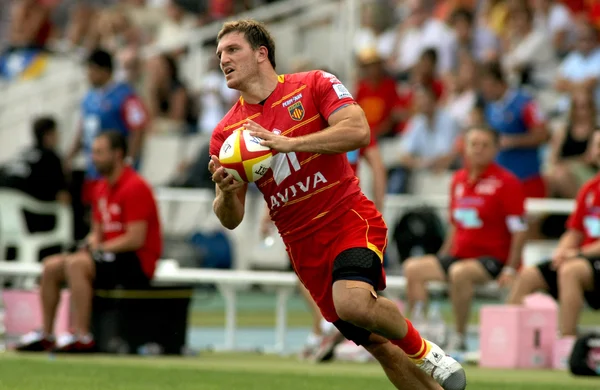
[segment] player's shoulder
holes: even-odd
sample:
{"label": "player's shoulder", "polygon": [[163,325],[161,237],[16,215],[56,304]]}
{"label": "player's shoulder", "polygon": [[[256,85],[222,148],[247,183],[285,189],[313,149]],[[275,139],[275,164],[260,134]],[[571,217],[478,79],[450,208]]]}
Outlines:
{"label": "player's shoulder", "polygon": [[492,166],[492,171],[493,175],[500,179],[504,184],[515,185],[521,185],[521,181],[514,173],[507,169],[499,165],[494,163]]}
{"label": "player's shoulder", "polygon": [[595,176],[583,184],[579,192],[582,193],[587,193],[591,191],[596,191],[600,192],[600,173]]}
{"label": "player's shoulder", "polygon": [[242,121],[246,120],[246,115],[242,111],[242,105],[239,99],[230,109],[224,116],[217,125],[213,131],[213,137],[224,133],[224,132],[238,128]]}
{"label": "player's shoulder", "polygon": [[458,183],[466,181],[468,178],[468,170],[465,168],[461,168],[456,171],[455,172],[452,177],[452,185],[454,185]]}
{"label": "player's shoulder", "polygon": [[113,85],[111,90],[108,95],[118,100],[122,100],[122,101],[126,100],[131,97],[136,95],[134,88],[126,82],[118,82]]}
{"label": "player's shoulder", "polygon": [[320,82],[330,82],[332,83],[337,82],[337,77],[331,73],[321,70],[311,70],[311,71],[295,73],[283,75],[285,83],[296,84],[305,84],[312,85],[317,84]]}
{"label": "player's shoulder", "polygon": [[137,172],[131,168],[127,168],[129,169],[127,180],[124,186],[128,193],[131,193],[138,197],[141,195],[145,195],[149,194],[152,195],[152,191],[151,187],[147,181]]}

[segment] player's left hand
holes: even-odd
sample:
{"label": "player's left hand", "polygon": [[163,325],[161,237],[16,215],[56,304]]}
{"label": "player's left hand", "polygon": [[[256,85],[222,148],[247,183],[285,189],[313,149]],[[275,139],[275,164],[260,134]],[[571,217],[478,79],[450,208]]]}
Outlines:
{"label": "player's left hand", "polygon": [[497,280],[498,283],[500,287],[504,288],[505,287],[510,287],[513,283],[516,275],[514,270],[507,272],[502,271]]}
{"label": "player's left hand", "polygon": [[500,149],[511,149],[515,147],[515,138],[511,136],[503,135],[499,137],[499,143]]}
{"label": "player's left hand", "polygon": [[252,136],[262,139],[261,145],[265,146],[282,153],[286,153],[294,151],[294,138],[288,137],[282,135],[276,134],[266,129],[252,120],[248,120],[243,126],[245,129],[250,131]]}

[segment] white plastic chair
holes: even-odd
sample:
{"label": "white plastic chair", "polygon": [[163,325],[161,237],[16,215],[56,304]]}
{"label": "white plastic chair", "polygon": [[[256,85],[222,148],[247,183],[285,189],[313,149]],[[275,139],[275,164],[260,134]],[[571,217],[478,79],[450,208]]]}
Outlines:
{"label": "white plastic chair", "polygon": [[[40,249],[58,245],[65,247],[71,243],[73,238],[73,229],[72,212],[70,208],[57,202],[42,202],[19,191],[10,189],[0,189],[0,259],[5,260],[7,248],[15,246],[17,254],[15,261],[27,263],[37,263]],[[27,227],[23,211],[56,216],[56,225],[54,231],[30,233]],[[17,277],[14,282],[19,288],[32,289],[35,285],[35,278]],[[0,277],[0,283],[5,282]]]}

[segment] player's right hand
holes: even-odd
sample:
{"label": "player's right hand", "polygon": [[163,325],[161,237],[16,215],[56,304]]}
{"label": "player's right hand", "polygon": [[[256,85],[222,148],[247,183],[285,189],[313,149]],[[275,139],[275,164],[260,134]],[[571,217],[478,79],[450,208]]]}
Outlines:
{"label": "player's right hand", "polygon": [[221,165],[217,157],[215,156],[211,156],[211,160],[209,163],[209,169],[212,173],[212,181],[216,183],[220,190],[225,193],[234,193],[245,185],[243,182],[239,182],[234,180],[232,175],[229,175]]}

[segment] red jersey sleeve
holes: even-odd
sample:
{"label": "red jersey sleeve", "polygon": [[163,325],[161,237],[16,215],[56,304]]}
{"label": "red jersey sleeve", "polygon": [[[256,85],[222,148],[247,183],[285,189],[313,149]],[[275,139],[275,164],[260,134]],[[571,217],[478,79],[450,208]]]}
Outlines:
{"label": "red jersey sleeve", "polygon": [[155,201],[150,188],[142,183],[143,182],[136,181],[129,186],[126,196],[123,197],[122,211],[123,215],[123,222],[128,223],[143,221],[149,221],[152,216],[151,214],[156,210]]}
{"label": "red jersey sleeve", "polygon": [[501,195],[503,211],[506,219],[506,225],[511,233],[521,232],[526,230],[527,226],[525,214],[525,203],[526,199],[523,185],[516,177],[510,176],[505,179],[502,188]]}
{"label": "red jersey sleeve", "polygon": [[127,126],[130,131],[136,131],[143,130],[149,122],[149,116],[147,111],[142,101],[141,101],[137,96],[133,95],[127,98],[123,103],[121,109],[123,118]]}
{"label": "red jersey sleeve", "polygon": [[345,105],[354,104],[355,102],[352,96],[346,87],[332,74],[322,71],[314,71],[312,75],[312,92],[315,105],[322,116],[327,120],[329,119],[330,115]]}
{"label": "red jersey sleeve", "polygon": [[543,125],[545,121],[545,118],[538,104],[534,101],[529,101],[523,108],[522,112],[523,120],[526,125],[528,130],[536,129]]}
{"label": "red jersey sleeve", "polygon": [[584,233],[584,226],[583,221],[586,211],[585,199],[587,194],[589,190],[589,185],[585,184],[581,189],[577,195],[575,203],[575,209],[568,219],[566,225],[567,229],[571,229],[579,231]]}

